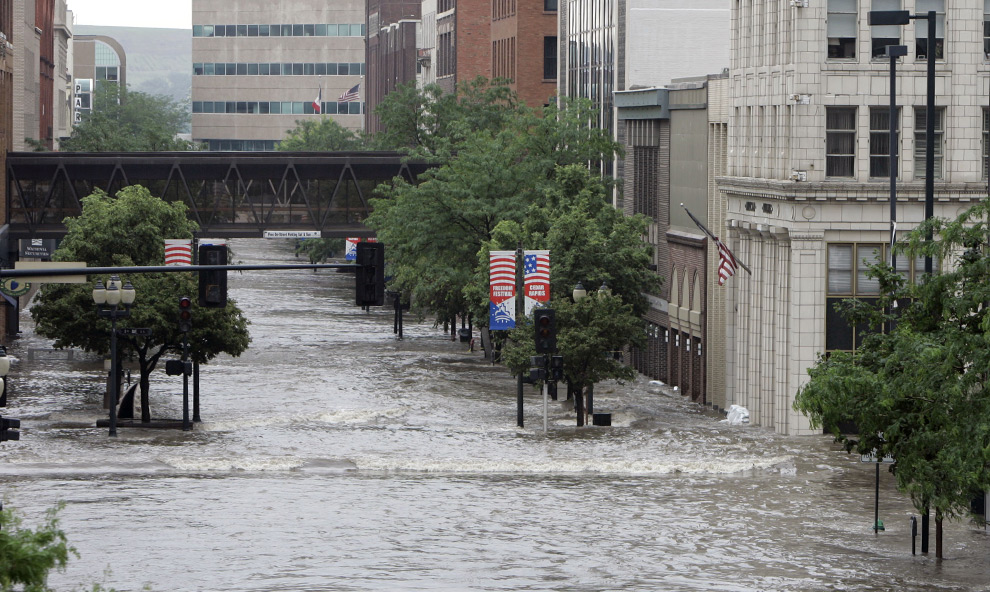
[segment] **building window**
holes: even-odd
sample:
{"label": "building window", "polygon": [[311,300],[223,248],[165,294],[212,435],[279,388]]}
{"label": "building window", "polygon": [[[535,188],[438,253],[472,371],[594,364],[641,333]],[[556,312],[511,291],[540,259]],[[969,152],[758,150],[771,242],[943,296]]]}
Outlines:
{"label": "building window", "polygon": [[[870,107],[870,177],[879,178],[889,178],[890,152],[889,132],[890,126],[889,107]],[[899,126],[900,112],[899,107],[894,122],[896,138],[895,149],[899,149]]]}
{"label": "building window", "polygon": [[990,59],[990,0],[984,0],[983,34],[984,38],[984,48],[985,58]]}
{"label": "building window", "polygon": [[544,36],[544,42],[543,79],[548,80],[557,80],[557,36]]}
{"label": "building window", "polygon": [[984,107],[983,110],[983,131],[982,135],[983,141],[983,158],[982,169],[983,173],[982,177],[986,179],[990,178],[990,108]]}
{"label": "building window", "polygon": [[[921,15],[931,11],[936,11],[936,30],[934,43],[936,59],[944,59],[945,4],[945,0],[917,0],[916,12]],[[927,53],[928,19],[915,19],[916,57],[920,59],[927,59]]]}
{"label": "building window", "polygon": [[544,12],[558,12],[558,0],[544,0]]}
{"label": "building window", "polygon": [[[886,56],[886,46],[891,45],[901,45],[901,40],[900,36],[902,27],[899,25],[887,25],[883,26],[870,26],[872,38],[872,58],[881,58]],[[870,11],[897,11],[902,10],[901,5],[901,0],[873,0]]]}
{"label": "building window", "polygon": [[827,7],[828,58],[856,58],[856,42],[858,22],[857,17],[857,0],[828,0]]}
{"label": "building window", "polygon": [[[926,139],[927,107],[915,107],[915,144],[914,149],[915,177],[919,179],[925,179],[926,161]],[[945,111],[944,107],[936,107],[935,111],[934,134],[934,179],[942,179],[943,175],[942,171],[943,167],[944,121]]]}
{"label": "building window", "polygon": [[855,169],[855,131],[856,107],[826,107],[826,177],[853,177]]}

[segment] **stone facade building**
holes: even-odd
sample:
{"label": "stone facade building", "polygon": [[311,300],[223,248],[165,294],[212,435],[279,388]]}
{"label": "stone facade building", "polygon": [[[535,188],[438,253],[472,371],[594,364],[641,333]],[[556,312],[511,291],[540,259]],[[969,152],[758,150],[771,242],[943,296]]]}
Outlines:
{"label": "stone facade building", "polygon": [[[289,0],[275,4],[261,0],[194,0],[192,7],[192,111],[192,134],[194,140],[206,143],[210,150],[271,150],[300,119],[320,117],[313,103],[319,102],[320,112],[328,115],[346,128],[360,130],[363,126],[363,107],[365,63],[366,9],[363,1],[341,0],[330,3],[313,0]],[[342,100],[353,87],[357,87],[358,100]]]}
{"label": "stone facade building", "polygon": [[[897,115],[898,237],[923,220],[924,211],[925,142],[935,142],[935,216],[952,217],[976,200],[986,198],[990,79],[990,2],[930,0],[825,0],[821,1],[735,0],[732,11],[728,172],[717,180],[727,205],[725,233],[730,247],[752,270],[752,275],[741,271],[729,280],[727,324],[727,399],[750,409],[751,422],[793,435],[812,432],[807,420],[792,409],[793,399],[819,354],[856,347],[856,329],[831,308],[841,298],[875,296],[879,287],[864,274],[865,262],[887,257],[890,238],[888,153],[889,59],[883,56],[884,45],[906,45],[909,50],[898,66]],[[869,27],[868,10],[937,11],[935,135],[928,139],[925,126],[927,25],[921,20],[907,26]],[[897,259],[898,267],[914,282],[924,270],[923,262]]]}

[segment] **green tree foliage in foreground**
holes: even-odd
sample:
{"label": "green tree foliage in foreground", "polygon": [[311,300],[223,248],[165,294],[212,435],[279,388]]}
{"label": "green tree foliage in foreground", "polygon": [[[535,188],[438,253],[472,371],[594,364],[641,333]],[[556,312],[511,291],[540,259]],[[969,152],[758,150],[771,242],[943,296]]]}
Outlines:
{"label": "green tree foliage in foreground", "polygon": [[[99,191],[83,199],[82,215],[66,219],[67,234],[52,258],[57,261],[81,261],[92,267],[164,265],[164,239],[192,238],[197,225],[186,217],[186,206],[177,202],[169,203],[153,196],[142,186],[130,186],[111,197]],[[150,422],[149,377],[161,357],[168,352],[181,353],[182,335],[177,328],[177,300],[182,296],[194,296],[198,293],[198,277],[191,273],[130,274],[122,278],[130,281],[138,293],[129,318],[117,322],[118,326],[152,328],[152,337],[118,336],[118,347],[124,356],[133,355],[140,366],[141,421]],[[90,284],[44,284],[31,310],[38,334],[53,339],[56,348],[76,347],[105,355],[110,349],[110,320],[97,317]],[[209,309],[193,308],[193,330],[188,334],[192,360],[205,362],[222,353],[237,356],[246,349],[250,340],[246,320],[234,301],[230,300],[225,308]]]}
{"label": "green tree foliage in foreground", "polygon": [[26,592],[45,592],[49,590],[46,583],[49,572],[54,569],[64,569],[71,555],[77,555],[75,549],[68,544],[66,534],[59,528],[57,513],[60,508],[54,508],[47,513],[44,524],[36,529],[23,528],[21,519],[8,509],[0,510],[0,592],[12,592],[17,589]]}
{"label": "green tree foliage in foreground", "polygon": [[[986,247],[990,238],[988,202],[983,201],[951,221],[933,220],[913,233],[898,258],[930,254],[949,269],[916,285],[908,285],[886,265],[873,266],[870,272],[880,280],[881,296],[875,304],[847,300],[842,312],[858,326],[869,326],[872,332],[855,352],[834,352],[828,357],[823,356],[809,371],[810,381],[799,391],[793,407],[809,416],[814,426],[824,426],[850,451],[894,456],[892,470],[900,490],[908,493],[919,512],[935,511],[937,557],[942,558],[942,520],[966,515],[972,497],[990,488],[990,388],[990,316],[986,305],[990,300],[990,259]],[[844,421],[856,424],[859,435],[842,434],[838,428]],[[938,239],[930,243],[924,240],[925,228],[931,228]]]}
{"label": "green tree foliage in foreground", "polygon": [[125,152],[148,151],[187,151],[200,149],[198,144],[178,138],[178,134],[188,131],[190,114],[187,107],[178,103],[170,97],[150,95],[137,91],[126,90],[113,83],[97,84],[93,97],[93,109],[84,116],[83,121],[74,127],[71,137],[61,143],[60,150],[67,152]]}
{"label": "green tree foliage in foreground", "polygon": [[[560,306],[561,350],[569,360],[568,379],[584,385],[609,377],[630,377],[632,371],[604,357],[643,336],[639,315],[647,309],[643,294],[656,288],[656,277],[648,269],[650,248],[641,240],[646,227],[643,217],[628,218],[611,206],[612,181],[588,166],[611,161],[619,150],[606,131],[587,127],[595,112],[587,101],[561,99],[560,105],[533,110],[518,102],[514,93],[501,83],[479,79],[460,88],[457,95],[444,94],[436,88],[404,88],[388,95],[378,111],[387,132],[383,140],[438,165],[422,174],[416,185],[397,179],[378,190],[385,198],[373,200],[374,212],[366,221],[386,247],[392,289],[402,292],[420,312],[446,319],[469,315],[488,321],[488,252],[500,249],[551,249],[552,306]],[[595,288],[605,280],[614,292],[599,309],[586,304],[570,306],[569,294],[579,279]],[[514,372],[529,364],[524,352],[533,350],[531,332],[508,346],[505,358]],[[577,327],[590,322],[594,329]]]}
{"label": "green tree foliage in foreground", "polygon": [[278,145],[278,150],[294,152],[305,151],[348,151],[364,149],[362,139],[349,129],[345,128],[329,117],[323,116],[319,120],[309,119],[296,121],[296,127],[288,131],[286,136]]}

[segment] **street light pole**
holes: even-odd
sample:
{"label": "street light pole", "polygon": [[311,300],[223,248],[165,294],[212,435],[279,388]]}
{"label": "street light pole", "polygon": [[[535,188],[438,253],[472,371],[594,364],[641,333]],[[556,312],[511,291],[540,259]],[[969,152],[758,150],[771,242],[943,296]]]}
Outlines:
{"label": "street light pole", "polygon": [[896,99],[896,68],[897,58],[907,55],[907,47],[903,45],[887,45],[886,52],[890,61],[890,96],[889,119],[889,153],[890,203],[890,227],[891,231],[890,244],[890,262],[891,266],[896,274],[896,256],[894,252],[894,246],[896,242],[896,189],[898,168],[897,159],[898,144],[897,140],[898,118]]}
{"label": "street light pole", "polygon": [[130,316],[130,308],[135,298],[135,290],[129,281],[121,287],[118,276],[112,276],[106,287],[99,281],[94,285],[93,294],[93,299],[97,307],[98,316],[111,319],[111,377],[109,393],[109,436],[117,437],[117,412],[116,408],[119,397],[119,368],[117,350],[117,336],[116,323],[118,318],[125,318]]}

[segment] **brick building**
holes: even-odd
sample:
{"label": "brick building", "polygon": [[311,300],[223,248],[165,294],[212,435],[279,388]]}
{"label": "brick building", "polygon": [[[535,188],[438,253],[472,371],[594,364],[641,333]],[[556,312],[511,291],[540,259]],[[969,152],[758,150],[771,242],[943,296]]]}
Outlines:
{"label": "brick building", "polygon": [[491,4],[491,77],[511,80],[510,86],[527,105],[534,107],[546,106],[557,91],[557,0],[544,0],[540,3],[515,0],[494,0]]}
{"label": "brick building", "polygon": [[367,0],[367,28],[366,55],[367,67],[365,99],[367,106],[365,117],[365,129],[370,133],[381,131],[382,126],[374,110],[387,94],[403,84],[415,81],[417,74],[417,43],[421,14],[421,2],[417,0]]}
{"label": "brick building", "polygon": [[[832,303],[848,297],[871,297],[879,293],[877,283],[866,277],[864,262],[889,257],[890,228],[889,177],[889,59],[881,55],[885,45],[905,45],[910,49],[898,66],[897,104],[898,195],[898,237],[924,220],[925,142],[936,143],[934,216],[951,218],[974,201],[987,198],[987,160],[990,125],[990,2],[930,0],[884,2],[882,8],[937,13],[937,38],[929,44],[925,20],[907,26],[869,27],[867,14],[879,1],[833,0],[812,3],[742,0],[733,4],[728,173],[717,180],[726,200],[727,243],[753,270],[730,279],[727,326],[727,399],[748,408],[752,422],[789,434],[812,433],[808,420],[791,408],[795,396],[819,354],[856,347],[857,329],[835,312]],[[926,138],[926,48],[934,44],[936,59],[935,137]],[[924,272],[924,263],[900,257],[896,264],[910,282]]]}
{"label": "brick building", "polygon": [[14,79],[13,124],[14,128],[13,147],[16,151],[29,150],[33,148],[26,140],[32,140],[49,149],[53,149],[54,129],[53,105],[55,54],[54,46],[55,30],[55,0],[26,0],[15,2],[13,7]]}

